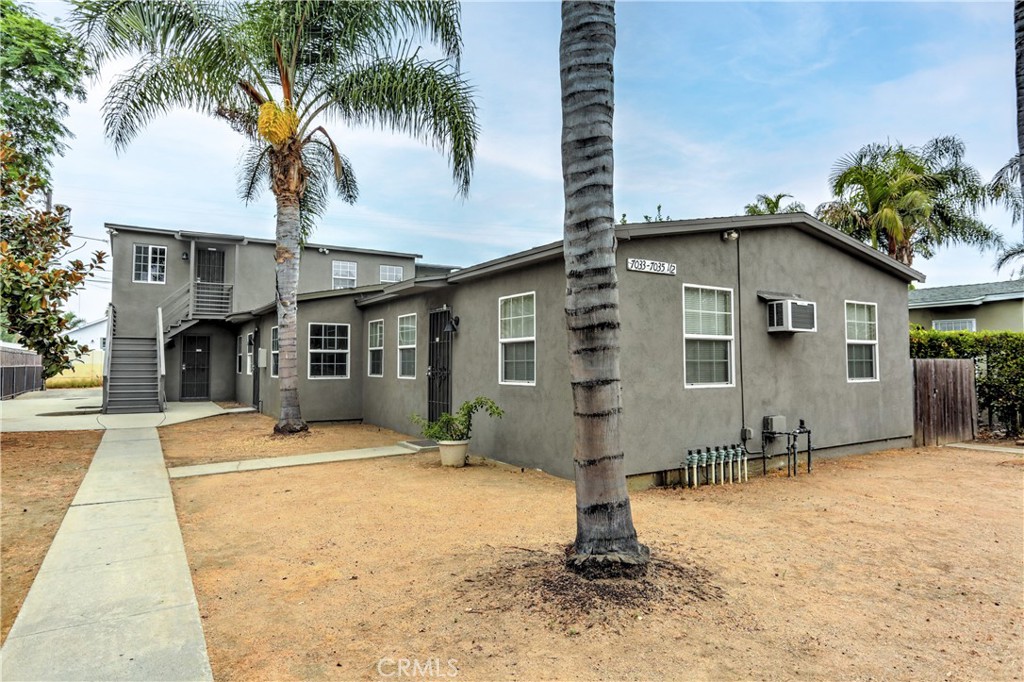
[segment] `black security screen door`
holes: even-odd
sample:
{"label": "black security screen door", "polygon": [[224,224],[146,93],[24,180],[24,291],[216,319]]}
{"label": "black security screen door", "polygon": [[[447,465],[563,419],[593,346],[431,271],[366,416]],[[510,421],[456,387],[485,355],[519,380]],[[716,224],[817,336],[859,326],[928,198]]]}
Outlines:
{"label": "black security screen door", "polygon": [[183,337],[182,348],[181,400],[209,400],[210,336],[201,336],[187,335]]}
{"label": "black security screen door", "polygon": [[444,308],[430,312],[429,317],[428,376],[428,420],[436,420],[443,412],[451,412],[451,386],[452,332],[446,332],[445,328],[451,319],[451,309]]}
{"label": "black security screen door", "polygon": [[201,248],[197,251],[196,272],[197,281],[211,283],[224,283],[225,273],[225,252],[219,249],[207,248]]}

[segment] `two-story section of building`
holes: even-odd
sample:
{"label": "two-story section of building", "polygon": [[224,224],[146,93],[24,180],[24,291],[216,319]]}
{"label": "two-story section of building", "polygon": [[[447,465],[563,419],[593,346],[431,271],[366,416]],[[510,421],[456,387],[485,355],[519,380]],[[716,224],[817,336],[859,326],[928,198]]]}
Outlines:
{"label": "two-story section of building", "polygon": [[[252,363],[256,339],[242,337],[241,343],[229,318],[275,301],[275,244],[273,240],[198,231],[160,229],[107,223],[112,252],[112,344],[104,407],[110,412],[160,410],[161,400],[236,400],[239,362]],[[302,248],[299,293],[380,287],[415,277],[417,254],[362,249],[310,243]]]}

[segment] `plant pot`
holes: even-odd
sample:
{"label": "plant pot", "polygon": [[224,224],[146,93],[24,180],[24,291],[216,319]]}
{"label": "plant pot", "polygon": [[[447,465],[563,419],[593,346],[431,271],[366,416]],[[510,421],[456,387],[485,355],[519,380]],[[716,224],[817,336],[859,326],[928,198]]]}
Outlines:
{"label": "plant pot", "polygon": [[468,440],[453,441],[439,440],[438,444],[440,452],[442,465],[452,467],[462,467],[466,464],[468,448],[470,441]]}

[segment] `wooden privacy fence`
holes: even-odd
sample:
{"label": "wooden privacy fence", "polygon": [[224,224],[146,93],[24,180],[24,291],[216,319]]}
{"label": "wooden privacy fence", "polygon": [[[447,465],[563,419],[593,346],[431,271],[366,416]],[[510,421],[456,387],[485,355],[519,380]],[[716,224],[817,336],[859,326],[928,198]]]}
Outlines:
{"label": "wooden privacy fence", "polygon": [[978,412],[975,382],[975,364],[973,360],[957,359],[914,359],[915,428],[914,439],[916,446],[927,446],[972,440],[976,437]]}

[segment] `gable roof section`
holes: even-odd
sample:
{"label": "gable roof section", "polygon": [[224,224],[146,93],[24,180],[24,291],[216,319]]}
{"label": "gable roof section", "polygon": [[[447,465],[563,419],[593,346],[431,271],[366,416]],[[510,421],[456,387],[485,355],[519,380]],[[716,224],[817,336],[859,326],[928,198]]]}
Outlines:
{"label": "gable roof section", "polygon": [[915,309],[937,307],[966,306],[975,306],[994,301],[1024,299],[1024,280],[1011,280],[1009,281],[949,286],[915,290],[909,292],[909,309]]}
{"label": "gable roof section", "polygon": [[[193,240],[247,244],[252,243],[259,244],[276,245],[276,241],[272,239],[257,238],[231,234],[145,227],[112,223],[104,223],[105,228],[109,231],[123,231],[167,236],[184,241]],[[306,243],[304,249],[318,249],[322,248],[334,251],[343,251],[362,254],[391,256],[416,259],[421,258],[421,254],[408,253],[350,247],[346,246],[314,243]]]}
{"label": "gable roof section", "polygon": [[[822,241],[834,248],[906,282],[925,281],[925,275],[901,263],[804,213],[744,216],[628,224],[615,227],[618,241],[735,230],[740,232],[757,229],[791,227]],[[447,281],[454,283],[475,279],[502,271],[562,257],[562,242],[558,241],[463,269],[451,274]]]}

